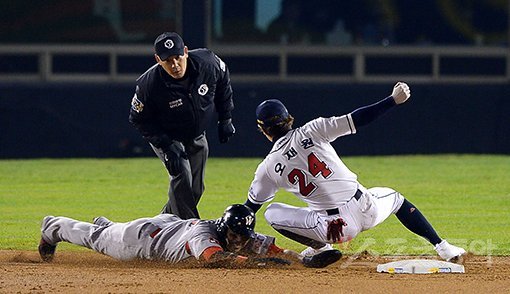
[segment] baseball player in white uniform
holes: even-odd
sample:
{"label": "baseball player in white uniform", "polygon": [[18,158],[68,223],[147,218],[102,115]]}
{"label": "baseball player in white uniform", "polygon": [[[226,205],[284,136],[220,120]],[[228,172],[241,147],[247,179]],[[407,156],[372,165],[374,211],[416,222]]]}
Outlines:
{"label": "baseball player in white uniform", "polygon": [[251,207],[255,212],[265,203],[273,200],[277,191],[281,188],[292,193],[307,204],[307,207],[297,207],[280,203],[273,203],[268,206],[264,216],[271,226],[283,235],[308,246],[301,254],[312,255],[333,247],[329,244],[348,241],[354,238],[361,232],[374,227],[393,214],[411,231],[427,239],[434,247],[441,258],[451,262],[461,261],[460,257],[466,253],[464,249],[452,245],[439,237],[431,225],[416,207],[395,190],[385,187],[376,187],[368,189],[358,182],[356,174],[349,170],[339,157],[330,143],[339,137],[354,134],[362,127],[373,121],[392,108],[407,101],[411,95],[407,83],[399,82],[394,86],[391,96],[371,105],[359,108],[346,115],[315,119],[298,128],[292,129],[294,119],[283,104],[278,100],[274,99],[264,101],[257,107],[256,114],[259,129],[274,145],[270,152],[257,168],[245,205]]}
{"label": "baseball player in white uniform", "polygon": [[141,218],[125,223],[115,223],[104,217],[95,218],[93,223],[84,222],[65,217],[46,216],[42,222],[41,237],[38,249],[43,261],[49,262],[53,260],[58,243],[63,241],[86,247],[98,252],[120,260],[144,259],[149,260],[161,260],[173,263],[177,263],[192,257],[211,266],[277,266],[291,264],[289,260],[277,257],[280,254],[296,258],[306,267],[321,268],[338,261],[341,257],[341,252],[337,250],[327,250],[311,257],[305,257],[291,250],[281,248],[275,245],[275,238],[254,232],[255,222],[255,213],[247,206],[240,204],[235,204],[227,207],[220,219],[212,220],[188,219],[184,220],[173,214],[161,214],[151,218]]}

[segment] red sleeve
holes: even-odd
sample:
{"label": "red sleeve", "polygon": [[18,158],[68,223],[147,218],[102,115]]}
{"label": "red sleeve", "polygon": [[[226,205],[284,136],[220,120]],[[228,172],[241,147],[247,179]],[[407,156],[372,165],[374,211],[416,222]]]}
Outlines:
{"label": "red sleeve", "polygon": [[205,259],[203,260],[209,261],[212,255],[219,251],[223,251],[223,249],[219,246],[213,246],[206,248],[203,252],[201,256]]}
{"label": "red sleeve", "polygon": [[283,249],[279,247],[274,244],[270,244],[267,252],[268,255],[275,255],[283,252]]}
{"label": "red sleeve", "polygon": [[201,256],[207,262],[214,261],[215,255],[215,254],[219,254],[224,253],[224,255],[218,258],[220,259],[225,258],[225,260],[228,260],[237,264],[241,264],[246,262],[249,258],[241,255],[237,255],[233,253],[224,252],[224,250],[220,247],[216,246],[212,246],[205,249]]}

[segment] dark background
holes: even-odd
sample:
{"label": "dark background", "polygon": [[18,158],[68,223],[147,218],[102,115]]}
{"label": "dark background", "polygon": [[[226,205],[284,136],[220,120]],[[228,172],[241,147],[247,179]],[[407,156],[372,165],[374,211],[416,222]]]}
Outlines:
{"label": "dark background", "polygon": [[[0,158],[67,157],[104,157],[153,156],[147,144],[128,122],[128,115],[134,87],[130,84],[76,84],[41,83],[37,84],[0,84],[0,124],[3,128],[0,138]],[[483,85],[456,84],[450,85],[411,85],[412,96],[408,103],[394,109],[378,120],[360,130],[358,134],[339,138],[334,144],[340,154],[349,155],[388,154],[471,153],[491,153],[510,154],[510,85]],[[261,101],[271,98],[281,99],[296,119],[296,127],[314,118],[345,114],[360,106],[370,104],[391,94],[393,84],[274,84],[270,85],[234,83],[236,108],[233,113],[237,133],[228,144],[219,144],[214,122],[208,130],[211,156],[228,157],[262,157],[272,146],[256,129],[254,110]]]}
{"label": "dark background", "polygon": [[[282,37],[269,38],[276,33],[295,33],[296,39],[285,38],[290,45],[306,47],[310,45],[330,46],[325,39],[338,21],[343,21],[350,42],[339,46],[385,46],[401,45],[428,48],[436,46],[463,46],[473,48],[508,47],[508,3],[504,1],[480,0],[425,1],[403,0],[322,1],[318,3],[303,0],[281,1],[280,13],[272,22],[285,21],[282,11],[286,5],[297,5],[298,27],[288,26],[262,30],[255,25],[257,1],[215,0],[151,0],[145,1],[119,0],[116,7],[101,7],[106,1],[23,0],[15,1],[0,0],[0,47],[21,44],[27,47],[47,44],[56,45],[98,44],[103,45],[152,45],[154,38],[163,31],[178,31],[190,48],[219,45],[273,45],[276,53]],[[128,123],[128,113],[134,88],[134,79],[130,82],[66,82],[35,80],[14,82],[8,79],[10,75],[38,75],[40,52],[26,53],[9,52],[0,56],[0,78],[0,158],[154,156],[148,145]],[[334,144],[339,153],[346,155],[456,153],[489,153],[510,154],[510,83],[502,81],[487,83],[472,81],[410,83],[412,99],[360,131],[357,135],[340,138]],[[254,114],[255,107],[266,98],[278,98],[286,103],[298,126],[318,116],[342,115],[364,105],[378,101],[391,93],[393,84],[370,81],[347,83],[236,82],[236,74],[277,74],[279,61],[274,55],[251,60],[245,56],[224,58],[231,70],[235,99],[234,121],[237,132],[228,144],[219,145],[214,122],[208,130],[211,156],[233,157],[240,156],[264,156],[271,146],[256,129]],[[508,62],[504,57],[460,58],[453,56],[442,60],[440,71],[443,76],[462,74],[466,76],[508,77]],[[308,56],[289,56],[288,75],[354,74],[352,59],[314,56],[312,48]],[[372,56],[366,60],[367,74],[397,74],[403,77],[419,74],[430,75],[432,60],[421,56],[405,59]],[[107,74],[109,69],[108,55],[75,56],[60,53],[53,56],[52,73],[65,75],[74,73]],[[153,55],[142,56],[118,56],[118,73],[140,74],[154,62]]]}

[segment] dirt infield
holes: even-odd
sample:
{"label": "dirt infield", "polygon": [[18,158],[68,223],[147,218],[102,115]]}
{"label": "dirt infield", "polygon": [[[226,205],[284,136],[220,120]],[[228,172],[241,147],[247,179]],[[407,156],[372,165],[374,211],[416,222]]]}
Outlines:
{"label": "dirt infield", "polygon": [[200,268],[195,264],[175,266],[159,262],[120,262],[94,252],[58,252],[53,263],[42,263],[36,251],[0,251],[0,293],[227,293],[231,292],[276,293],[405,293],[413,292],[424,293],[507,293],[510,289],[510,257],[467,256],[465,264],[466,274],[429,274],[421,275],[376,273],[377,264],[396,260],[395,258],[364,255],[356,257],[344,257],[337,263],[323,269],[309,269],[297,264],[281,268],[235,269],[214,269]]}

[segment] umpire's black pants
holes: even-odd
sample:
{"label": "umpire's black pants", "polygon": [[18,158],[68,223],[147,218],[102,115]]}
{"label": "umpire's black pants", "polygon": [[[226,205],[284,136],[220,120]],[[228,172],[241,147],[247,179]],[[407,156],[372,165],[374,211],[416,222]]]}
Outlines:
{"label": "umpire's black pants", "polygon": [[[204,179],[205,173],[205,167],[208,156],[208,143],[205,134],[205,133],[188,142],[181,142],[188,156],[188,160],[181,158],[181,162],[182,172],[174,176],[170,176],[170,171],[167,169],[170,179],[170,183],[168,193],[168,201],[161,213],[169,213],[174,214],[183,219],[196,218],[200,218],[197,207],[200,199],[205,189]],[[164,163],[164,154],[162,150],[151,145],[154,151],[166,167]]]}

